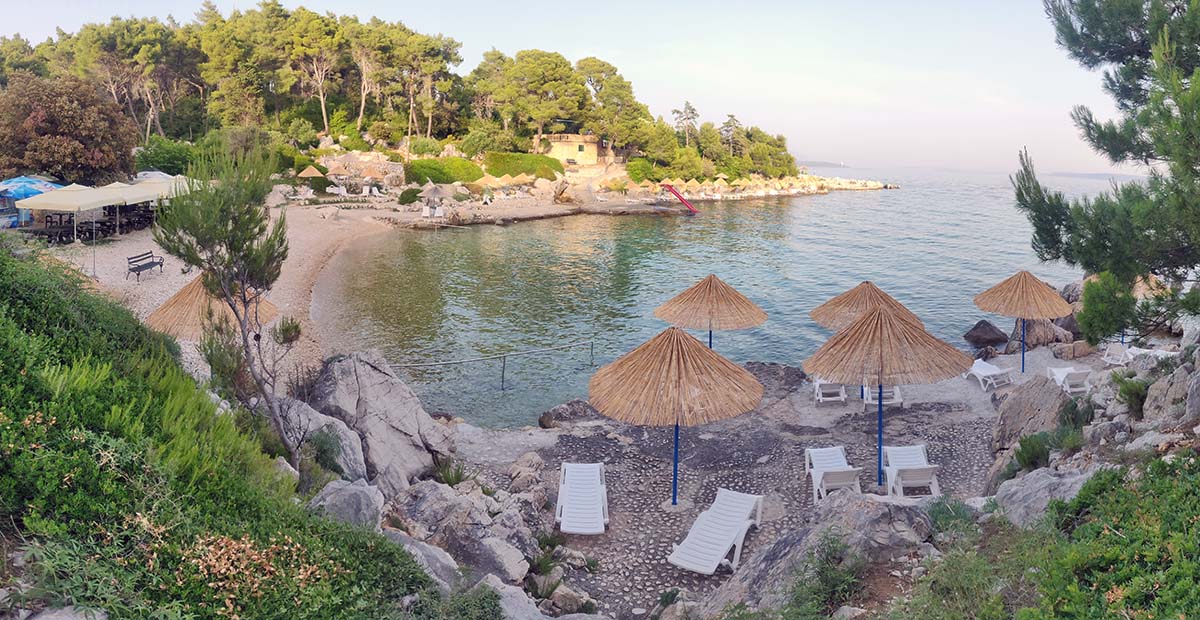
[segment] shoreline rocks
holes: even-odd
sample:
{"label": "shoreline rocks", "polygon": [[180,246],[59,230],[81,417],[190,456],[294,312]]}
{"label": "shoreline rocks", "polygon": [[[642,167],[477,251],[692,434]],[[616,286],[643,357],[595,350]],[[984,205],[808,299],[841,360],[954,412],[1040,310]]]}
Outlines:
{"label": "shoreline rocks", "polygon": [[1009,339],[1007,335],[988,320],[980,320],[969,330],[963,335],[963,339],[970,344],[978,349],[999,345],[1007,343]]}

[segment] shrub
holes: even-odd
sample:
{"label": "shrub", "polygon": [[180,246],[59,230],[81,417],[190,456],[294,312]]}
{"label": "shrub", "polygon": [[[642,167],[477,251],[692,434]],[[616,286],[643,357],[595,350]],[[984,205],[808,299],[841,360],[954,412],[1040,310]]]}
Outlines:
{"label": "shrub", "polygon": [[866,564],[861,558],[849,554],[846,544],[827,531],[808,554],[800,567],[791,593],[782,615],[788,620],[823,620],[857,593]]}
{"label": "shrub", "polygon": [[435,156],[441,154],[443,148],[439,141],[432,138],[418,137],[414,137],[409,146],[409,152],[415,155],[422,156],[433,155]]}
{"label": "shrub", "polygon": [[1062,426],[1058,428],[1051,436],[1049,443],[1050,447],[1061,451],[1064,455],[1069,456],[1077,452],[1082,449],[1084,442],[1082,433],[1079,429]]}
{"label": "shrub", "polygon": [[196,157],[196,148],[186,142],[178,142],[156,135],[152,135],[144,148],[137,152],[136,159],[136,166],[139,171],[156,170],[172,175],[184,174]]}
{"label": "shrub", "polygon": [[1091,423],[1094,417],[1094,410],[1091,402],[1087,399],[1075,398],[1065,403],[1059,412],[1058,419],[1059,426],[1074,429],[1080,429],[1084,426]]}
{"label": "shrub", "polygon": [[960,501],[942,496],[929,505],[927,511],[936,532],[945,533],[968,533],[976,530],[976,524],[970,508]]}
{"label": "shrub", "polygon": [[421,190],[416,188],[408,188],[401,193],[398,199],[398,203],[401,205],[407,205],[416,202],[420,197]]}
{"label": "shrub", "polygon": [[1032,470],[1047,466],[1049,463],[1050,443],[1048,434],[1043,432],[1020,438],[1018,446],[1014,454],[1015,461],[1023,470]]}
{"label": "shrub", "polygon": [[660,181],[664,178],[665,168],[656,167],[652,160],[644,158],[633,158],[628,161],[626,168],[627,173],[633,181],[639,183],[647,179],[655,182]]}
{"label": "shrub", "polygon": [[564,174],[562,163],[555,159],[544,155],[517,153],[487,152],[484,157],[484,166],[489,174],[498,177],[508,174],[514,177],[523,174],[552,180],[556,178],[555,173]]}
{"label": "shrub", "polygon": [[1117,399],[1129,407],[1131,417],[1140,420],[1144,414],[1144,406],[1150,383],[1131,377],[1127,377],[1118,371],[1113,371],[1112,378],[1118,388]]}
{"label": "shrub", "polygon": [[453,487],[461,483],[476,478],[475,474],[469,473],[461,462],[448,458],[439,461],[436,465],[433,474],[435,480]]}
{"label": "shrub", "polygon": [[312,123],[306,119],[300,118],[294,118],[288,125],[284,133],[289,140],[296,146],[302,148],[306,148],[314,146],[319,142],[316,130]]}
{"label": "shrub", "polygon": [[894,618],[908,620],[954,620],[961,619],[984,620],[1006,620],[1011,617],[1007,612],[999,590],[1000,581],[997,577],[991,561],[974,550],[956,549],[947,553],[941,561],[932,565],[929,573],[917,583],[908,601],[896,605],[891,614]]}
{"label": "shrub", "polygon": [[362,137],[357,134],[350,134],[338,142],[344,148],[351,151],[371,151],[371,146]]}
{"label": "shrub", "polygon": [[406,178],[409,182],[421,184],[431,181],[438,184],[442,184],[458,182],[468,183],[478,180],[484,175],[479,166],[467,159],[456,157],[445,158],[413,160],[406,165]]}
{"label": "shrub", "polygon": [[482,153],[490,151],[501,152],[509,152],[517,150],[517,139],[511,131],[506,132],[496,123],[473,125],[459,145],[460,150],[469,157],[475,158]]}

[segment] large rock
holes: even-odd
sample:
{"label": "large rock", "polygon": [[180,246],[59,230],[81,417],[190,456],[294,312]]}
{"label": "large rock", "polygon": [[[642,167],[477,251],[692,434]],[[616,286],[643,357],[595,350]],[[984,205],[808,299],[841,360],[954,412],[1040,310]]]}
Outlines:
{"label": "large rock", "polygon": [[428,480],[413,485],[394,500],[397,515],[413,538],[445,549],[458,561],[482,573],[492,573],[509,583],[520,583],[530,568],[525,556],[537,550],[536,536],[515,509],[507,509],[481,493],[460,493],[447,485]]}
{"label": "large rock", "polygon": [[427,414],[413,391],[395,375],[380,352],[358,352],[328,361],[315,385],[313,403],[315,408],[326,415],[338,418],[359,434],[368,476],[387,498],[394,497],[408,487],[414,479],[430,472],[434,464],[434,455],[449,456],[455,451],[450,431]]}
{"label": "large rock", "polygon": [[1082,300],[1083,284],[1082,280],[1065,284],[1060,291],[1060,295],[1069,303],[1073,304]]}
{"label": "large rock", "polygon": [[1072,334],[1073,338],[1078,339],[1082,336],[1082,332],[1075,314],[1071,314],[1071,315],[1053,320],[1054,325],[1063,329]]}
{"label": "large rock", "polygon": [[361,479],[353,482],[342,480],[334,480],[325,485],[309,503],[309,508],[319,512],[334,520],[378,530],[382,519],[384,498],[379,490]]}
{"label": "large rock", "polygon": [[1184,367],[1179,367],[1172,373],[1161,378],[1149,387],[1143,409],[1145,419],[1149,421],[1173,420],[1179,418],[1184,412],[1184,404],[1188,396],[1189,389],[1190,375]]}
{"label": "large rock", "polygon": [[[504,620],[546,620],[551,617],[544,615],[536,604],[522,588],[504,583],[494,575],[486,575],[476,587],[488,587],[499,594],[501,608]],[[561,620],[606,620],[609,616],[588,614],[568,614],[557,617]]]}
{"label": "large rock", "polygon": [[287,431],[293,442],[310,440],[314,434],[322,432],[334,437],[339,449],[336,461],[344,478],[350,481],[367,478],[367,469],[362,450],[361,438],[342,421],[336,418],[320,414],[306,403],[290,398],[283,398],[280,403],[288,420]]}
{"label": "large rock", "polygon": [[1084,484],[1103,467],[1097,465],[1093,465],[1084,469],[1071,471],[1058,471],[1047,468],[1037,469],[1020,477],[1001,483],[995,495],[996,503],[1008,520],[1019,526],[1030,526],[1043,516],[1050,501],[1056,499],[1066,501],[1074,498]]}
{"label": "large rock", "polygon": [[[1056,343],[1070,343],[1074,341],[1074,335],[1069,331],[1055,325],[1052,321],[1044,319],[1026,320],[1026,329],[1025,342],[1026,349],[1032,349],[1041,346]],[[1016,319],[1014,328],[1009,337],[1009,341],[1005,350],[1005,354],[1019,353],[1021,349],[1021,319]]]}
{"label": "large rock", "polygon": [[1184,419],[1190,421],[1195,421],[1200,420],[1200,372],[1195,372],[1189,380],[1185,408]]}
{"label": "large rock", "polygon": [[73,606],[64,608],[50,609],[45,610],[30,617],[29,620],[107,620],[108,616],[103,610],[87,609]]}
{"label": "large rock", "polygon": [[1045,431],[1052,431],[1057,428],[1059,412],[1069,399],[1060,387],[1047,377],[1037,376],[1022,384],[1018,385],[1000,405],[997,422],[993,437],[992,449],[996,458],[989,473],[986,488],[991,493],[1000,482],[1001,475],[1008,465],[1021,437]]}
{"label": "large rock", "polygon": [[814,527],[795,529],[785,533],[771,545],[761,549],[749,557],[743,557],[738,570],[727,581],[705,598],[701,617],[717,614],[731,604],[743,603],[760,608],[778,608],[786,601],[796,578],[796,571],[808,554],[828,531],[847,543],[848,552],[876,562],[912,551],[930,536],[932,527],[929,517],[919,508],[917,500],[835,491],[818,507]]}
{"label": "large rock", "polygon": [[462,577],[458,564],[447,552],[440,548],[418,540],[398,530],[386,529],[383,533],[389,539],[405,548],[430,576],[434,579],[443,595],[449,594]]}
{"label": "large rock", "polygon": [[976,348],[981,348],[1008,343],[1008,336],[993,324],[986,320],[981,320],[963,335],[964,340]]}

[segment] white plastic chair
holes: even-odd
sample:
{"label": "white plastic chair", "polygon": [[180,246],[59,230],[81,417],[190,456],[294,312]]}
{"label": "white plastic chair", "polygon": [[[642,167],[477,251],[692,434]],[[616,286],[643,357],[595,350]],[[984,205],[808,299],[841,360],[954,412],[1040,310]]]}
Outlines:
{"label": "white plastic chair", "polygon": [[936,474],[940,466],[931,465],[928,460],[926,445],[894,447],[885,446],[883,450],[884,468],[887,484],[887,494],[904,497],[904,488],[929,487],[931,496],[941,496],[940,489]]}
{"label": "white plastic chair", "polygon": [[[882,395],[882,401],[884,406],[895,406],[904,407],[904,403],[899,386],[883,386]],[[864,380],[865,388],[863,402],[865,411],[870,407],[878,405],[879,395],[879,386],[866,385]]]}
{"label": "white plastic chair", "polygon": [[1124,344],[1114,343],[1109,343],[1105,348],[1102,359],[1105,365],[1124,366],[1128,363],[1128,350]]}
{"label": "white plastic chair", "polygon": [[1086,393],[1090,388],[1090,371],[1077,369],[1073,367],[1066,367],[1062,368],[1047,368],[1047,376],[1063,389],[1069,395],[1073,395],[1081,393]]}
{"label": "white plastic chair", "polygon": [[824,448],[810,448],[805,450],[805,474],[810,480],[813,496],[813,502],[816,503],[823,499],[833,490],[843,488],[853,489],[858,493],[862,492],[859,477],[862,468],[850,467],[843,446]]}
{"label": "white plastic chair", "polygon": [[814,399],[816,404],[828,402],[839,402],[843,403],[847,402],[847,392],[843,384],[825,382],[817,378],[813,378],[814,392]]}
{"label": "white plastic chair", "polygon": [[[751,526],[757,527],[761,524],[762,496],[747,494],[720,488],[712,506],[699,515],[683,541],[675,546],[666,560],[677,567],[706,575],[713,575],[720,565],[728,563],[733,571],[737,570],[745,536]],[[728,557],[732,550],[733,556],[731,562]]]}
{"label": "white plastic chair", "polygon": [[1013,369],[1009,368],[1001,368],[983,360],[976,359],[973,363],[972,367],[963,377],[973,376],[977,379],[981,388],[985,391],[989,389],[995,389],[1002,385],[1011,384],[1013,380],[1012,375]]}
{"label": "white plastic chair", "polygon": [[609,521],[604,467],[602,463],[577,464],[563,462],[560,468],[559,490],[555,518],[561,532],[570,534],[591,535],[603,534]]}

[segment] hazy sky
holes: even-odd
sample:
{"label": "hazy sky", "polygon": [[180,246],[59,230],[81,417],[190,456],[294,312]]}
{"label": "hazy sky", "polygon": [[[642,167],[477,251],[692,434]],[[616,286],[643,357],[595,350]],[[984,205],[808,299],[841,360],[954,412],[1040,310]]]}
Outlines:
{"label": "hazy sky", "polygon": [[[1041,171],[1108,172],[1109,164],[1082,143],[1068,116],[1073,104],[1090,105],[1102,118],[1111,114],[1114,106],[1100,88],[1100,75],[1080,68],[1055,45],[1053,31],[1043,13],[1040,0],[896,1],[680,2],[610,0],[602,2],[508,2],[461,0],[452,3],[367,0],[284,0],[285,5],[401,21],[421,32],[445,34],[463,42],[461,73],[468,73],[492,46],[510,54],[528,47],[559,51],[573,61],[592,54],[616,64],[657,116],[690,99],[705,120],[722,121],[726,112],[788,137],[790,148],[799,158],[841,161],[858,166],[913,166],[1005,171],[1015,168],[1018,149],[1027,145]],[[38,2],[7,2],[2,28],[40,42],[60,27],[68,31],[114,15],[173,15],[182,22],[191,20],[201,0],[42,0]],[[251,1],[216,0],[222,11],[254,7]]]}

